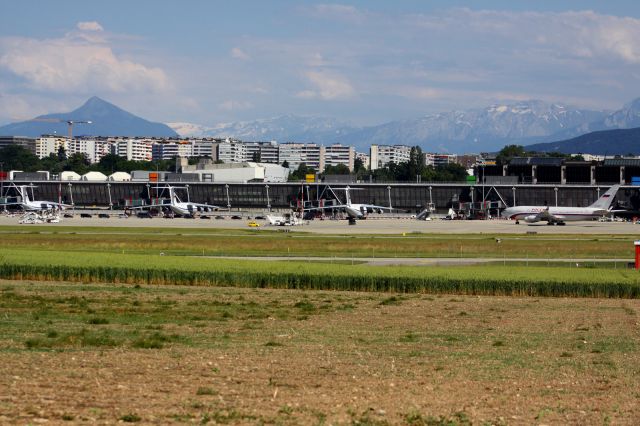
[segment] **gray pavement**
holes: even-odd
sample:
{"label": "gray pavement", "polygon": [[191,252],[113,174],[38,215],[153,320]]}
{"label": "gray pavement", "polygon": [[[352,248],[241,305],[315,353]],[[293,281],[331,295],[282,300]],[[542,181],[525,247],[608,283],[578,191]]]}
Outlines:
{"label": "gray pavement", "polygon": [[[347,220],[317,220],[306,222],[303,226],[281,227],[268,226],[265,220],[256,220],[261,226],[259,230],[266,229],[293,232],[308,232],[322,234],[340,234],[344,235],[371,234],[385,234],[390,235],[418,233],[467,234],[560,234],[610,234],[636,236],[640,239],[640,226],[627,222],[600,222],[596,221],[574,222],[567,222],[566,226],[549,226],[544,223],[516,225],[513,221],[501,220],[469,221],[452,221],[444,220],[418,221],[414,219],[385,218],[374,217],[358,221],[356,225],[348,225]],[[248,229],[248,219],[237,220],[227,219],[165,219],[161,218],[145,219],[130,217],[125,219],[114,216],[107,219],[94,217],[90,218],[81,218],[77,215],[72,218],[63,218],[59,224],[47,224],[52,228],[63,226],[135,227],[201,228],[236,229]],[[18,225],[19,216],[0,216],[0,225]],[[30,225],[20,225],[28,229]]]}

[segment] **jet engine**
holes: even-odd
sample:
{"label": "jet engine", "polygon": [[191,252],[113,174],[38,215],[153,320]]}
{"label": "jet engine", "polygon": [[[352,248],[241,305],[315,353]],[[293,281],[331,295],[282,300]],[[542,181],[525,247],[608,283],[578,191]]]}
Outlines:
{"label": "jet engine", "polygon": [[525,217],[524,216],[524,220],[528,223],[532,223],[539,222],[539,220],[537,216],[535,215],[530,215]]}

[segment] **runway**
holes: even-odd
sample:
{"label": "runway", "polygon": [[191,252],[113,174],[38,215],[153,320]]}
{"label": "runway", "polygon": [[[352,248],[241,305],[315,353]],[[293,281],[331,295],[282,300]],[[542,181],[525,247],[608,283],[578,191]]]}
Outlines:
{"label": "runway", "polygon": [[[420,221],[412,219],[369,218],[365,220],[359,220],[356,225],[349,225],[346,220],[323,220],[305,221],[305,225],[281,227],[269,226],[265,220],[255,220],[260,226],[254,230],[276,230],[290,232],[304,232],[322,234],[356,235],[363,234],[408,234],[412,233],[437,234],[594,234],[624,235],[637,236],[640,240],[640,226],[629,222],[601,222],[595,221],[567,222],[566,226],[549,226],[545,223],[527,224],[521,223],[517,226],[513,221],[503,220],[442,220]],[[72,218],[62,218],[60,223],[41,225],[53,228],[66,226],[81,227],[151,227],[217,229],[249,229],[248,224],[251,220],[246,218],[238,220],[228,219],[186,219],[182,218],[168,219],[159,218],[145,219],[135,217],[121,218],[114,216],[108,218],[81,218],[77,215]],[[0,226],[18,225],[20,216],[0,216]],[[19,225],[26,230],[32,225]]]}

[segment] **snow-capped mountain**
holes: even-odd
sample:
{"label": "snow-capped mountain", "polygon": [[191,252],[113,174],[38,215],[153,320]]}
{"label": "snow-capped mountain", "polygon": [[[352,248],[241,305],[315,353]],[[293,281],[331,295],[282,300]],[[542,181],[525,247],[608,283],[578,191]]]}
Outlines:
{"label": "snow-capped mountain", "polygon": [[359,128],[331,118],[303,117],[288,115],[269,119],[204,126],[187,123],[168,123],[176,132],[184,136],[229,137],[250,141],[266,140],[312,142],[325,144],[340,143],[354,146],[360,151],[367,151],[371,144],[390,144],[419,145],[426,151],[461,153],[497,150],[510,143],[525,144],[550,141],[572,137],[591,131],[589,124],[605,120],[606,112],[578,109],[556,104],[550,104],[540,101],[528,101],[511,104],[495,105],[484,108],[433,114],[415,119],[395,121],[375,126]]}
{"label": "snow-capped mountain", "polygon": [[275,140],[279,142],[287,142],[291,141],[302,142],[331,143],[341,136],[352,133],[357,129],[345,123],[335,119],[320,117],[305,117],[288,115],[273,118],[231,123],[221,123],[211,126],[205,126],[188,123],[166,123],[181,136],[196,136],[205,137],[234,138],[247,141],[266,141]]}
{"label": "snow-capped mountain", "polygon": [[604,112],[575,109],[567,106],[546,103],[539,101],[530,101],[507,105],[495,105],[485,108],[434,114],[417,119],[391,122],[378,126],[367,128],[348,136],[354,145],[367,144],[392,144],[419,145],[426,151],[448,152],[455,153],[490,151],[499,149],[507,144],[514,143],[518,144],[552,140],[548,139],[559,132],[574,132],[571,136],[581,134],[580,126],[605,118]]}

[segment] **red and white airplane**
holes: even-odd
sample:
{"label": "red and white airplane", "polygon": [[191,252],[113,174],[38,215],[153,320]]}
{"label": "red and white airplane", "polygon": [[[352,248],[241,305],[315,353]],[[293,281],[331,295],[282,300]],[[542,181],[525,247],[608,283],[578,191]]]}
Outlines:
{"label": "red and white airplane", "polygon": [[509,207],[500,214],[504,217],[514,220],[517,225],[522,220],[528,223],[534,223],[542,221],[546,221],[548,225],[565,225],[565,221],[575,221],[590,220],[604,216],[610,212],[610,208],[620,185],[614,185],[608,190],[601,197],[588,207],[561,207],[539,206],[521,206]]}

